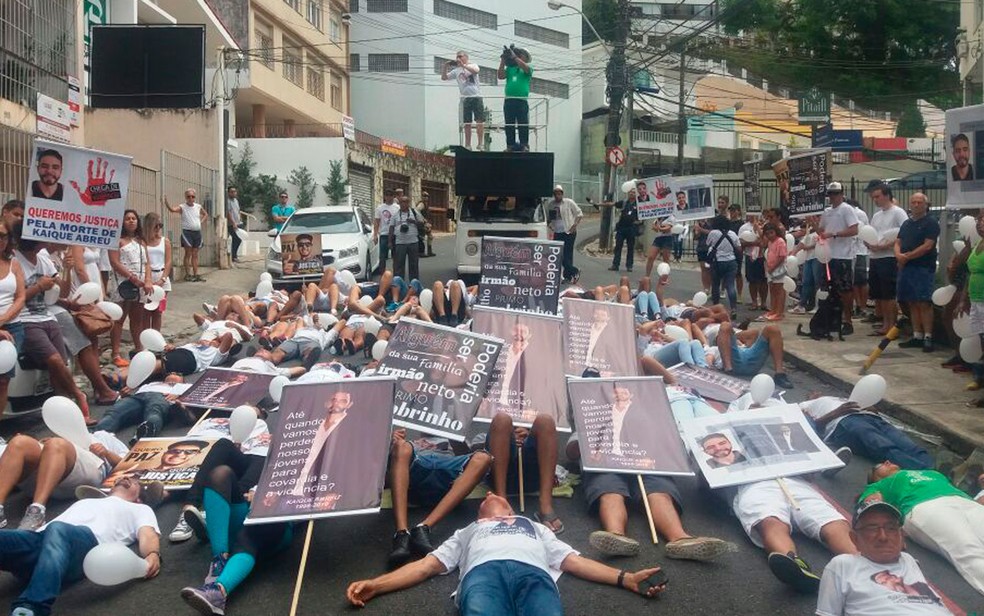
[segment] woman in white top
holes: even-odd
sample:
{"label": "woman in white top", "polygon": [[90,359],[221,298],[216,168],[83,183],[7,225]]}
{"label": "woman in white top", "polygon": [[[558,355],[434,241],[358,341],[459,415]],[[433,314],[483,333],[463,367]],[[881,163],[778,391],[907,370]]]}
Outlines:
{"label": "woman in white top", "polygon": [[198,274],[199,251],[203,244],[202,231],[202,225],[207,218],[207,214],[202,206],[195,201],[196,193],[192,187],[185,190],[185,203],[171,207],[166,196],[164,196],[164,206],[172,213],[180,213],[182,226],[181,245],[184,249],[183,264],[185,281],[203,282],[206,280]]}
{"label": "woman in white top", "polygon": [[[14,344],[19,355],[23,345],[24,335],[24,328],[18,317],[25,304],[25,287],[23,273],[17,261],[13,259],[13,243],[10,238],[10,230],[0,221],[0,340],[8,340]],[[6,410],[8,398],[8,388],[10,380],[15,374],[16,366],[10,369],[7,373],[0,375],[0,416]]]}
{"label": "woman in white top", "polygon": [[[95,282],[100,284],[100,288],[103,288],[99,267],[101,250],[85,246],[71,246],[68,251],[72,257],[73,265],[71,272],[71,285],[69,291],[70,295],[74,293],[80,285],[90,282]],[[100,300],[104,299],[104,293],[101,293]]]}
{"label": "woman in white top", "polygon": [[[143,236],[151,272],[151,281],[153,285],[160,286],[166,293],[171,291],[170,275],[172,267],[172,246],[170,240],[162,235],[163,224],[159,215],[153,211],[145,215],[143,222]],[[166,308],[166,298],[160,302],[157,309],[148,312],[148,318],[147,327],[160,331],[163,314]]]}
{"label": "woman in white top", "polygon": [[119,367],[129,366],[129,362],[120,355],[123,320],[128,319],[133,343],[136,351],[141,351],[140,334],[145,328],[145,310],[139,300],[139,294],[141,290],[148,294],[152,292],[151,275],[146,249],[142,243],[142,232],[139,215],[135,210],[127,209],[124,214],[120,240],[118,249],[109,251],[110,262],[113,269],[110,279],[110,291],[111,299],[120,304],[124,311],[124,318],[114,322],[111,337],[112,354],[114,364]]}

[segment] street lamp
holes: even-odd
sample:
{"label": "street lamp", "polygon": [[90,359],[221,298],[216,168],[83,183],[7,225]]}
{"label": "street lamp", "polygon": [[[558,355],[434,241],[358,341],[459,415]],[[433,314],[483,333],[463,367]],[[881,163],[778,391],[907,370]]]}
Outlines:
{"label": "street lamp", "polygon": [[568,8],[580,14],[583,19],[600,43],[608,55],[611,57],[612,53],[604,40],[597,31],[589,19],[580,9],[557,0],[548,0],[547,5],[551,10],[557,11],[563,8]]}

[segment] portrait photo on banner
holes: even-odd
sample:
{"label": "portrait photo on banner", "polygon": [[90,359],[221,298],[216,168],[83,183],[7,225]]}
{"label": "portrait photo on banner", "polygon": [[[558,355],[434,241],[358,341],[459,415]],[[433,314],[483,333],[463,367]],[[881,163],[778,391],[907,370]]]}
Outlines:
{"label": "portrait photo on banner", "polygon": [[636,348],[635,315],[634,306],[589,300],[563,298],[565,374],[576,377],[589,376],[614,377],[639,376],[639,369]]}
{"label": "portrait photo on banner", "polygon": [[126,475],[137,476],[142,484],[161,480],[166,490],[184,490],[190,488],[201,464],[211,447],[218,439],[213,437],[186,436],[143,438],[136,442],[103,482],[102,489],[108,492],[119,478]]}
{"label": "portrait photo on banner", "polygon": [[843,466],[843,462],[837,458],[814,431],[797,405],[787,404],[722,414],[718,417],[702,417],[683,422],[682,427],[685,442],[711,488],[725,487],[781,477],[806,474]]}
{"label": "portrait photo on banner", "polygon": [[535,239],[506,238],[486,236],[482,238],[481,269],[477,305],[526,311],[553,315],[557,313],[560,288],[563,242]]}
{"label": "portrait photo on banner", "polygon": [[231,410],[241,405],[257,405],[268,396],[270,383],[275,375],[221,368],[208,368],[202,375],[179,399],[184,406],[227,410]]}
{"label": "portrait photo on banner", "polygon": [[670,373],[676,378],[679,385],[696,391],[700,396],[721,402],[729,403],[740,397],[749,390],[750,382],[726,374],[720,371],[681,363],[669,368]]}
{"label": "portrait photo on banner", "polygon": [[[187,433],[187,437],[195,437],[213,440],[224,438],[231,440],[230,421],[229,416],[214,416],[210,413],[199,420]],[[254,455],[263,457],[267,456],[272,438],[267,422],[263,419],[258,419],[251,433],[240,445],[240,451],[247,455]]]}
{"label": "portrait photo on banner", "polygon": [[567,412],[568,406],[565,376],[560,368],[564,360],[562,339],[563,320],[559,317],[492,308],[474,307],[473,312],[472,331],[505,340],[505,345],[499,355],[484,398],[475,417],[476,422],[489,422],[500,412],[510,416],[516,426],[530,427],[538,414],[545,414],[553,418],[559,431],[569,432],[571,428]]}
{"label": "portrait photo on banner", "polygon": [[791,217],[800,217],[822,213],[827,205],[826,187],[833,177],[833,158],[830,149],[817,149],[783,158],[772,165],[780,195],[780,206]]}
{"label": "portrait photo on banner", "polygon": [[582,470],[641,474],[693,476],[685,446],[680,437],[663,381],[660,377],[637,377],[633,378],[568,378],[568,390],[581,453]]}
{"label": "portrait photo on banner", "polygon": [[321,234],[315,231],[314,233],[282,234],[278,236],[281,247],[281,263],[284,276],[322,275],[324,268],[321,241]]}
{"label": "portrait photo on banner", "polygon": [[389,452],[392,424],[392,403],[395,379],[371,377],[312,384],[289,384],[284,387],[276,426],[273,430],[267,459],[258,481],[247,524],[371,513],[379,510]]}
{"label": "portrait photo on banner", "polygon": [[660,218],[675,214],[677,202],[672,185],[674,178],[668,175],[637,179],[634,186],[636,193],[637,210],[640,221]]}
{"label": "portrait photo on banner", "polygon": [[673,214],[677,222],[710,218],[715,215],[716,202],[712,195],[713,189],[713,176],[701,176],[674,177],[671,184],[676,202],[676,208]]}
{"label": "portrait photo on banner", "polygon": [[952,209],[979,208],[984,199],[984,151],[980,148],[984,147],[984,105],[972,106],[952,109],[945,111],[947,190],[947,207]]}
{"label": "portrait photo on banner", "polygon": [[403,317],[388,340],[387,350],[375,374],[392,376],[398,379],[393,405],[394,424],[462,442],[466,440],[469,428],[483,398],[504,342],[499,338]]}
{"label": "portrait photo on banner", "polygon": [[130,157],[73,146],[35,138],[25,194],[25,210],[23,233],[25,238],[70,245],[81,245],[113,250],[118,247],[123,214],[127,200],[131,161]]}

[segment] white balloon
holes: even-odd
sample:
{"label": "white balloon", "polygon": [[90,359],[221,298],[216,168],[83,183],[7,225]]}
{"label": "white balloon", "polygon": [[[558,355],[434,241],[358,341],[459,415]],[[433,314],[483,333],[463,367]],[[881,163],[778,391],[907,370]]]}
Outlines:
{"label": "white balloon", "polygon": [[0,374],[4,374],[14,368],[17,361],[17,356],[18,354],[15,345],[11,342],[7,340],[0,341]]}
{"label": "white balloon", "polygon": [[802,242],[806,248],[811,248],[815,246],[817,242],[817,237],[816,233],[808,233],[802,240]]}
{"label": "white balloon", "polygon": [[234,443],[242,443],[248,439],[254,428],[257,422],[257,416],[256,411],[252,406],[246,405],[240,405],[234,409],[230,415],[229,425],[230,435]]}
{"label": "white balloon", "polygon": [[886,242],[893,242],[897,239],[899,228],[892,228],[887,230],[883,233],[881,237],[881,241]]}
{"label": "white balloon", "polygon": [[958,254],[962,252],[966,247],[966,242],[962,240],[954,240],[952,244],[953,251]]}
{"label": "white balloon", "polygon": [[795,238],[791,233],[787,233],[785,237],[785,241],[787,246],[787,250],[790,251],[795,247]]}
{"label": "white balloon", "polygon": [[631,179],[626,181],[621,185],[621,189],[622,193],[627,194],[628,192],[636,187],[636,181],[633,179]]}
{"label": "white balloon", "polygon": [[235,231],[236,236],[241,240],[246,241],[249,237],[248,233],[246,230],[239,228],[238,227]]}
{"label": "white balloon", "polygon": [[388,342],[384,340],[379,340],[374,343],[371,352],[373,358],[378,361],[382,359],[386,354]]}
{"label": "white balloon", "polygon": [[430,313],[433,305],[433,291],[430,289],[425,289],[420,293],[419,300],[420,306],[425,312]]}
{"label": "white balloon", "polygon": [[73,400],[62,396],[52,396],[43,403],[42,410],[42,419],[51,432],[83,449],[87,450],[92,443],[92,438],[87,429],[81,410]]}
{"label": "white balloon", "polygon": [[970,238],[976,234],[976,219],[972,216],[968,215],[960,218],[958,225],[958,229],[961,237]]}
{"label": "white balloon", "polygon": [[797,255],[791,255],[787,257],[785,264],[787,269],[794,272],[798,270],[800,263],[799,259]]}
{"label": "white balloon", "polygon": [[755,242],[759,239],[757,235],[752,229],[747,229],[741,232],[739,239],[746,242]]}
{"label": "white balloon", "polygon": [[278,375],[271,380],[269,387],[269,394],[271,399],[275,402],[279,404],[284,386],[290,382],[289,378],[283,375]]}
{"label": "white balloon", "polygon": [[707,303],[708,299],[708,295],[703,291],[699,291],[694,294],[691,303],[696,307],[701,307]]}
{"label": "white balloon", "polygon": [[102,294],[102,287],[99,283],[93,282],[86,282],[79,286],[72,294],[69,299],[81,305],[88,305],[100,301]]}
{"label": "white balloon", "polygon": [[872,244],[877,243],[878,239],[878,232],[873,226],[869,225],[865,225],[859,230],[858,235],[862,241]]}
{"label": "white balloon", "polygon": [[666,325],[664,331],[666,335],[675,340],[686,342],[690,342],[690,337],[686,330],[676,325]]}
{"label": "white balloon", "polygon": [[260,282],[270,282],[274,281],[272,276],[269,272],[264,272],[260,274],[259,279]]}
{"label": "white balloon", "polygon": [[159,353],[163,351],[167,343],[164,337],[159,331],[152,329],[147,329],[140,333],[139,338],[141,345],[144,349],[153,353]]}
{"label": "white balloon", "polygon": [[816,294],[817,299],[822,301],[827,299],[829,295],[828,291],[823,290],[819,290]]}
{"label": "white balloon", "polygon": [[783,289],[788,293],[793,293],[796,289],[796,282],[790,276],[785,276],[782,281]]}
{"label": "white balloon", "polygon": [[373,301],[373,297],[368,295],[364,295],[360,297],[358,302],[360,306],[364,307],[368,307]]}
{"label": "white balloon", "polygon": [[825,264],[829,263],[831,259],[831,250],[829,244],[825,242],[817,244],[815,251],[815,256],[820,263]]}
{"label": "white balloon", "polygon": [[104,586],[111,586],[121,584],[133,579],[146,577],[149,563],[135,553],[126,545],[122,543],[102,543],[91,549],[86,555],[83,562],[83,569],[86,576],[93,583]]}
{"label": "white balloon", "polygon": [[367,334],[377,335],[381,328],[381,323],[375,318],[368,318],[365,322],[364,328]]}
{"label": "white balloon", "polygon": [[870,374],[861,378],[855,385],[850,396],[850,401],[856,402],[861,409],[865,409],[873,406],[882,400],[886,391],[887,385],[885,380],[881,375],[875,374]]}
{"label": "white balloon", "polygon": [[686,230],[685,226],[681,224],[674,224],[671,229],[671,233],[675,235],[679,235],[683,234]]}
{"label": "white balloon", "polygon": [[256,299],[261,299],[265,298],[270,295],[273,291],[273,285],[271,281],[261,280],[257,285],[254,295]]}
{"label": "white balloon", "polygon": [[773,378],[767,374],[758,374],[750,381],[750,392],[753,403],[761,405],[771,397],[775,389],[775,384]]}
{"label": "white balloon", "polygon": [[108,301],[100,301],[95,305],[98,309],[115,321],[120,320],[123,316],[123,310],[118,304]]}
{"label": "white balloon", "polygon": [[54,305],[59,300],[61,291],[60,287],[56,284],[51,288],[44,292],[44,300],[46,305]]}
{"label": "white balloon", "polygon": [[937,306],[945,306],[951,302],[957,290],[954,285],[946,285],[948,286],[941,287],[935,290],[932,295],[932,302]]}
{"label": "white balloon", "polygon": [[976,335],[964,338],[960,341],[959,348],[960,357],[967,363],[976,363],[980,361],[983,353],[980,337]]}
{"label": "white balloon", "polygon": [[161,301],[163,301],[166,295],[165,289],[157,285],[153,285],[151,293],[149,295],[145,295],[143,299],[144,303],[144,308],[149,311],[153,311],[157,309]]}
{"label": "white balloon", "polygon": [[149,377],[153,374],[156,366],[156,357],[152,352],[144,350],[138,353],[131,359],[128,371],[126,382],[127,386],[132,390],[140,386]]}
{"label": "white balloon", "polygon": [[968,314],[962,314],[953,320],[953,329],[955,334],[961,339],[971,337],[972,335],[970,317]]}
{"label": "white balloon", "polygon": [[336,273],[336,278],[340,281],[346,286],[350,288],[356,286],[357,282],[352,272],[348,270],[343,270]]}
{"label": "white balloon", "polygon": [[671,270],[669,263],[661,262],[657,267],[657,276],[664,277],[669,275]]}

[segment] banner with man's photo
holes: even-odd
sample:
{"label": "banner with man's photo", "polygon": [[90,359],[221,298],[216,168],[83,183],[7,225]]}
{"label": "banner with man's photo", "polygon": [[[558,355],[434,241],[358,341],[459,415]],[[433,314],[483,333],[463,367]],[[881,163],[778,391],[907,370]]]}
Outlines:
{"label": "banner with man's photo", "polygon": [[686,450],[680,438],[663,381],[661,377],[568,379],[568,390],[580,447],[582,469],[587,471],[690,476],[694,474],[690,466]]}
{"label": "banner with man's photo", "polygon": [[690,449],[710,487],[715,488],[738,485],[787,476],[806,474],[844,466],[814,431],[797,405],[778,405],[689,420],[681,425],[685,443]]}
{"label": "banner with man's photo", "polygon": [[634,307],[629,305],[570,298],[563,298],[564,335],[564,374],[577,377],[588,376],[618,377],[639,376],[639,369],[636,348],[635,318]]}
{"label": "banner with man's photo", "polygon": [[639,216],[641,220],[655,219],[673,215],[678,222],[708,218],[715,216],[715,204],[712,197],[713,187],[713,176],[693,176],[677,177],[665,175],[652,178],[645,178],[636,182],[636,192]]}
{"label": "banner with man's photo", "polygon": [[833,157],[830,149],[822,149],[783,158],[772,165],[779,190],[780,204],[790,217],[801,217],[822,213],[827,204],[826,195],[826,187],[833,177]]}
{"label": "banner with man's photo", "polygon": [[118,247],[129,182],[131,157],[52,142],[35,138],[26,191],[23,237],[36,240],[71,245],[80,245],[103,249],[114,249]]}
{"label": "banner with man's photo", "polygon": [[950,209],[979,209],[984,201],[984,104],[946,110],[945,114],[947,178],[947,196],[946,207]]}
{"label": "banner with man's photo", "polygon": [[191,407],[210,408],[216,410],[232,410],[241,405],[257,406],[268,395],[270,383],[276,375],[236,370],[225,368],[208,368],[202,375],[179,399],[182,404]]}
{"label": "banner with man's photo", "polygon": [[103,482],[102,489],[108,491],[119,478],[125,475],[136,475],[143,484],[160,480],[166,490],[185,490],[190,488],[202,462],[211,447],[218,439],[207,437],[176,436],[178,437],[157,437],[139,439]]}
{"label": "banner with man's photo", "polygon": [[289,384],[284,387],[277,426],[273,431],[267,460],[259,479],[246,524],[254,524],[371,513],[379,511],[389,453],[393,415],[391,411],[395,379],[371,377],[311,384]]}
{"label": "banner with man's photo", "polygon": [[403,317],[388,340],[386,354],[378,366],[376,374],[397,377],[398,383],[392,405],[395,425],[404,427],[462,442],[466,440],[468,430],[486,391],[499,354],[504,345],[503,339]]}
{"label": "banner with man's photo", "polygon": [[282,269],[284,277],[319,275],[323,273],[324,268],[320,233],[301,233],[299,234],[281,234],[278,238],[281,245],[281,259]]}
{"label": "banner with man's photo", "polygon": [[750,382],[739,378],[733,377],[716,370],[681,363],[669,368],[670,373],[676,378],[679,385],[694,390],[702,397],[721,402],[729,403],[740,397],[749,390]]}
{"label": "banner with man's photo", "polygon": [[493,237],[482,237],[481,272],[477,305],[556,315],[560,290],[563,243],[558,241]]}
{"label": "banner with man's photo", "polygon": [[565,377],[559,368],[563,363],[563,320],[559,317],[480,307],[475,307],[473,311],[472,330],[477,333],[486,334],[505,340],[506,344],[500,353],[485,396],[480,405],[475,421],[490,422],[499,412],[508,414],[516,426],[530,427],[538,414],[546,414],[554,419],[558,430],[568,433],[571,429],[567,414],[568,404]]}
{"label": "banner with man's photo", "polygon": [[745,214],[759,214],[762,212],[761,191],[760,179],[761,165],[761,161],[756,160],[752,161],[748,161],[743,164],[743,189]]}

